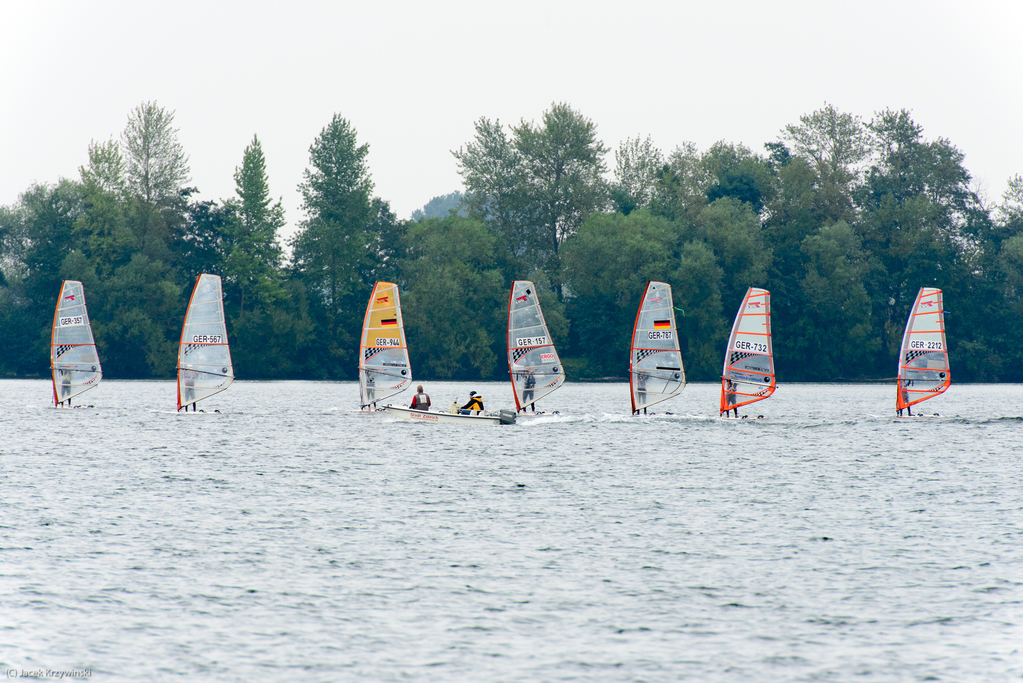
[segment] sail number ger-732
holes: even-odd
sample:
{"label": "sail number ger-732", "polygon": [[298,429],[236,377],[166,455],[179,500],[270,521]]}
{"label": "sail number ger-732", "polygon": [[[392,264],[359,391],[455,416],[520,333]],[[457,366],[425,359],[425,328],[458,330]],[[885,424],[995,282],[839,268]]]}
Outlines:
{"label": "sail number ger-732", "polygon": [[759,342],[753,342],[744,340],[736,339],[734,346],[735,350],[744,351],[748,351],[758,353],[768,353],[768,348],[767,344]]}

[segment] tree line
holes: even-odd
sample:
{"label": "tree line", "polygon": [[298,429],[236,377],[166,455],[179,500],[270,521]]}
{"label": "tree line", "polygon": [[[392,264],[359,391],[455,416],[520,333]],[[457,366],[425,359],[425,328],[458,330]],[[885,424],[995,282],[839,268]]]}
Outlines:
{"label": "tree line", "polygon": [[943,289],[952,375],[963,381],[1023,381],[1023,177],[1016,176],[999,202],[989,202],[974,189],[961,152],[947,138],[928,139],[906,110],[877,112],[869,121],[827,105],[787,126],[760,152],[721,141],[702,151],[690,142],[665,153],[649,137],[626,140],[610,155],[593,122],[567,104],[555,103],[538,119],[509,126],[481,117],[471,139],[452,153],[465,188],[431,201],[410,220],[400,220],[375,192],[368,164],[369,147],[347,120],[336,114],[313,141],[301,189],[303,217],[293,238],[283,243],[284,210],[271,196],[265,158],[256,135],[240,155],[233,198],[199,201],[170,110],[150,101],[133,110],[119,139],[91,143],[79,177],[30,186],[11,206],[0,207],[0,330],[7,352],[0,355],[0,377],[45,376],[53,308],[62,279],[82,280],[105,375],[123,378],[172,377],[181,323],[195,277],[204,272],[221,275],[235,372],[239,378],[351,379],[356,376],[361,322],[374,281],[398,282],[414,374],[425,379],[505,378],[505,333],[509,287],[514,279],[533,279],[570,379],[625,377],[633,321],[646,280],[672,284],[683,357],[690,380],[716,380],[732,318],[749,285],[772,291],[774,344],[779,381],[850,380],[893,377],[903,324],[919,286]]}

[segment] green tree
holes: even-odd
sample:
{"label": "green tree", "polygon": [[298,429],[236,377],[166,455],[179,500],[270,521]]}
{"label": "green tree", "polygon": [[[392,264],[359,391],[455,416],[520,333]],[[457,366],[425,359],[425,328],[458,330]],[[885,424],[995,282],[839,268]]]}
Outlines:
{"label": "green tree", "polygon": [[303,280],[322,314],[328,358],[321,359],[321,367],[348,366],[354,362],[353,335],[361,326],[361,315],[371,287],[364,278],[374,265],[376,236],[370,230],[373,206],[370,197],[373,187],[366,161],[368,144],[358,145],[355,129],[341,115],[335,115],[332,120],[319,134],[310,148],[310,168],[305,171],[304,182],[300,185],[306,217],[293,241],[295,271]]}
{"label": "green tree", "polygon": [[189,180],[188,159],[177,137],[178,129],[173,128],[174,112],[161,107],[155,102],[144,102],[131,112],[121,138],[123,148],[127,190],[134,200],[130,216],[139,249],[153,257],[167,259],[175,228],[184,209],[180,191]]}
{"label": "green tree", "polygon": [[[587,216],[605,207],[608,201],[607,187],[602,177],[606,170],[603,158],[608,150],[597,138],[595,124],[564,103],[557,103],[544,113],[540,124],[524,121],[511,128],[512,137],[508,139],[499,123],[481,119],[476,125],[476,140],[454,153],[466,187],[466,202],[471,216],[484,221],[502,237],[510,254],[509,277],[539,269],[557,278],[560,244],[575,232]],[[555,282],[555,289],[560,292],[560,285]]]}
{"label": "green tree", "polygon": [[[881,347],[880,331],[874,328],[870,298],[864,283],[871,266],[863,249],[861,239],[846,222],[821,227],[819,232],[804,239],[803,248],[808,260],[802,282],[803,308],[800,312],[800,328],[791,331],[788,344],[776,346],[776,360],[779,371],[795,379],[808,380],[857,379],[863,377],[872,364],[872,357]],[[813,364],[806,364],[806,358],[814,358]]]}
{"label": "green tree", "polygon": [[695,143],[687,142],[679,146],[669,154],[666,162],[657,176],[652,192],[650,205],[651,213],[682,223],[691,223],[707,203],[707,191],[715,181],[715,175],[705,164]]}
{"label": "green tree", "polygon": [[443,219],[426,219],[410,226],[405,238],[405,250],[401,262],[403,278],[402,305],[405,329],[409,344],[411,362],[416,375],[441,379],[454,378],[490,378],[504,369],[505,335],[507,316],[507,290],[495,257],[497,239],[481,222],[453,215]]}
{"label": "green tree", "polygon": [[723,268],[725,274],[721,292],[727,307],[738,306],[749,286],[766,286],[773,259],[773,251],[766,241],[764,231],[750,205],[729,197],[718,200],[707,206],[699,216],[695,232],[713,251],[718,264]]}
{"label": "green tree", "polygon": [[259,303],[268,304],[283,295],[279,276],[282,254],[277,232],[285,225],[284,211],[280,199],[275,204],[270,196],[264,155],[258,137],[254,136],[252,143],[245,149],[242,166],[236,169],[235,176],[237,198],[235,208],[238,219],[235,223],[232,241],[225,263],[225,274],[230,284],[238,289],[238,314],[245,312],[247,293]]}
{"label": "green tree", "polygon": [[463,206],[463,193],[460,191],[455,191],[451,193],[434,197],[421,209],[416,209],[411,216],[412,220],[417,221],[427,218],[442,218],[446,217],[453,212],[464,217],[467,213]]}
{"label": "green tree", "polygon": [[573,296],[567,299],[569,315],[572,321],[569,355],[586,361],[575,360],[576,370],[588,377],[627,376],[631,335],[639,299],[648,280],[664,280],[676,253],[677,234],[673,226],[665,219],[640,210],[627,214],[593,214],[573,237],[566,241],[563,253],[564,279]]}
{"label": "green tree", "polygon": [[852,196],[854,184],[860,177],[860,165],[870,156],[872,147],[871,135],[859,117],[838,111],[833,105],[825,104],[824,108],[800,117],[800,124],[784,126],[781,139],[791,142],[796,155],[806,160],[817,176],[817,201],[823,210],[823,219],[832,222],[852,219]]}
{"label": "green tree", "polygon": [[627,215],[634,209],[648,207],[653,196],[655,186],[664,166],[664,157],[660,150],[654,146],[653,141],[649,136],[644,140],[638,136],[623,141],[615,153],[616,164],[611,192],[612,200],[620,212]]}

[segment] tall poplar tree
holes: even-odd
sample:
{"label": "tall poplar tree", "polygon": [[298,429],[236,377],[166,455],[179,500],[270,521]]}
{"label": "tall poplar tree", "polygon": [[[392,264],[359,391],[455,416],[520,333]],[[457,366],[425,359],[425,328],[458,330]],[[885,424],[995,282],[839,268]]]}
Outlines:
{"label": "tall poplar tree", "polygon": [[277,239],[279,230],[286,224],[281,199],[275,203],[270,196],[265,158],[257,135],[252,142],[245,150],[241,167],[237,168],[234,176],[237,198],[234,203],[236,215],[232,244],[225,263],[225,272],[231,284],[237,287],[239,295],[238,310],[243,313],[247,304],[254,305],[253,293],[264,305],[281,295],[281,288],[279,279],[282,251]]}
{"label": "tall poplar tree", "polygon": [[350,332],[361,327],[359,313],[364,308],[369,289],[364,279],[370,275],[374,260],[374,236],[369,227],[373,218],[371,195],[373,185],[367,166],[368,144],[358,144],[356,131],[346,119],[336,115],[317,137],[310,148],[310,165],[300,186],[306,218],[294,240],[294,268],[322,308],[332,356],[346,358],[351,354],[343,347],[350,341]]}

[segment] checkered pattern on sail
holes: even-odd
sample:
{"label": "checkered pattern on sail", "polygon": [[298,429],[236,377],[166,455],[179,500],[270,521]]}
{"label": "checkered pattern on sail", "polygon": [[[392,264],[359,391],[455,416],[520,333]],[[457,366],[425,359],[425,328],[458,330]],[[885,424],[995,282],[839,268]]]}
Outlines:
{"label": "checkered pattern on sail", "polygon": [[60,345],[56,347],[56,352],[55,357],[60,358],[61,356],[75,347],[74,345]]}
{"label": "checkered pattern on sail", "polygon": [[918,350],[908,351],[906,354],[905,361],[907,364],[911,362],[917,358],[928,353],[928,351]]}
{"label": "checkered pattern on sail", "polygon": [[518,349],[512,349],[513,362],[517,361],[523,356],[527,354],[531,349],[523,348]]}
{"label": "checkered pattern on sail", "polygon": [[644,359],[656,353],[660,352],[660,350],[641,349],[637,349],[636,354],[636,362],[639,363]]}
{"label": "checkered pattern on sail", "polygon": [[367,347],[364,351],[364,356],[365,360],[368,360],[374,356],[380,353],[383,349],[378,348],[374,347]]}
{"label": "checkered pattern on sail", "polygon": [[183,350],[183,354],[186,356],[196,350],[200,349],[204,345],[198,344],[186,344]]}
{"label": "checkered pattern on sail", "polygon": [[741,360],[758,354],[742,352],[731,352],[729,364],[732,365]]}

